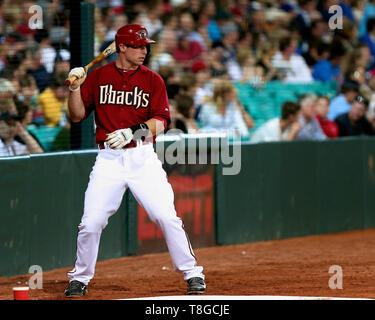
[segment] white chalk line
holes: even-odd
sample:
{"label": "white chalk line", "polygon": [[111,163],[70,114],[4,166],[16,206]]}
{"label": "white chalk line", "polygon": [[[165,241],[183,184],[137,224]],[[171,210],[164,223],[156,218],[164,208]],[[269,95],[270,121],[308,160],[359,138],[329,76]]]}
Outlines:
{"label": "white chalk line", "polygon": [[117,300],[373,300],[375,299],[364,298],[330,297],[319,297],[297,296],[269,296],[265,295],[263,296],[259,295],[255,296],[236,296],[230,295],[232,296],[214,295],[185,295],[181,296],[169,296],[147,297],[136,298],[122,299]]}

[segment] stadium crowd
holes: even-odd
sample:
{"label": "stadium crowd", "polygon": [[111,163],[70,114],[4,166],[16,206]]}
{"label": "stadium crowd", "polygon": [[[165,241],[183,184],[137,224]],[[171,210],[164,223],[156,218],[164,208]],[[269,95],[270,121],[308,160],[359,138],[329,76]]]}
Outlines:
{"label": "stadium crowd", "polygon": [[[145,64],[163,77],[167,88],[172,120],[170,128],[184,133],[215,132],[226,129],[233,139],[239,139],[253,143],[286,140],[322,140],[358,135],[375,135],[375,1],[347,0],[258,0],[155,0],[151,1],[91,0],[95,5],[95,56],[114,40],[117,29],[130,22],[145,25],[156,44],[152,45]],[[0,0],[1,35],[0,40],[0,156],[7,156],[69,149],[70,122],[67,107],[68,88],[63,83],[70,69],[69,34],[69,1],[59,0],[46,1]],[[271,82],[306,85],[306,92],[281,104],[278,117],[256,120],[251,111],[263,105],[252,106],[242,99],[237,84],[246,85],[260,92]],[[308,89],[308,85],[315,82],[336,83],[337,89],[333,96],[322,95]],[[29,25],[34,13],[28,9],[37,4],[43,9],[43,25]],[[103,63],[117,59],[115,53]]]}

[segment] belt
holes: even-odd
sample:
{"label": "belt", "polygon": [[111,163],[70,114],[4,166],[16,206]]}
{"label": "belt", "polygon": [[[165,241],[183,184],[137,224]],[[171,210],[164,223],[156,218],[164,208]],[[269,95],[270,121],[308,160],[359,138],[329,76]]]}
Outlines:
{"label": "belt", "polygon": [[[133,141],[123,147],[122,149],[127,149],[134,148],[140,145],[144,145],[149,144],[151,143],[149,142]],[[106,145],[105,147],[104,142],[100,142],[98,145],[98,148],[101,149],[106,149]],[[108,146],[107,148],[109,148]]]}

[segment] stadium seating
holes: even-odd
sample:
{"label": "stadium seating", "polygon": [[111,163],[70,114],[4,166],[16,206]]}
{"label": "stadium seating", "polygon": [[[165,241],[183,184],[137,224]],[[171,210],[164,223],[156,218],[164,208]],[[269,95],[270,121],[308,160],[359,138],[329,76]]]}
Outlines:
{"label": "stadium seating", "polygon": [[43,125],[38,127],[34,125],[29,125],[28,127],[27,125],[27,130],[37,138],[43,149],[46,152],[50,151],[51,148],[54,142],[56,137],[62,128],[63,127],[52,127]]}
{"label": "stadium seating", "polygon": [[235,86],[238,90],[238,96],[241,102],[254,120],[255,124],[254,128],[250,129],[250,133],[254,132],[257,128],[270,119],[276,117],[280,117],[282,104],[287,101],[296,101],[300,95],[310,93],[318,95],[325,95],[332,99],[336,95],[338,86],[336,82],[322,83],[324,82],[315,82],[307,84],[286,84],[279,81],[270,81],[262,88],[256,88],[248,83],[235,83]]}

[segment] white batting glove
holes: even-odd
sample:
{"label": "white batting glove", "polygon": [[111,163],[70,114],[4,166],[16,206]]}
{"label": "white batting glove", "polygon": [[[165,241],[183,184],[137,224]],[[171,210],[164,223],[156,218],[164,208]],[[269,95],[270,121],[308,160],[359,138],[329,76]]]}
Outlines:
{"label": "white batting glove", "polygon": [[73,75],[77,77],[78,79],[84,77],[86,73],[85,72],[84,68],[82,67],[75,67],[77,68],[73,68],[69,73],[68,76],[69,78],[73,76]]}
{"label": "white batting glove", "polygon": [[86,73],[84,68],[82,67],[76,67],[71,70],[68,75],[68,78],[70,78],[73,76],[77,77],[77,78],[74,82],[70,84],[70,89],[74,91],[76,89],[83,83],[86,77]]}
{"label": "white batting glove", "polygon": [[107,134],[107,138],[105,142],[108,144],[111,149],[121,149],[133,140],[133,134],[131,129],[129,128],[125,128],[127,129],[120,129],[113,132],[109,134]]}

